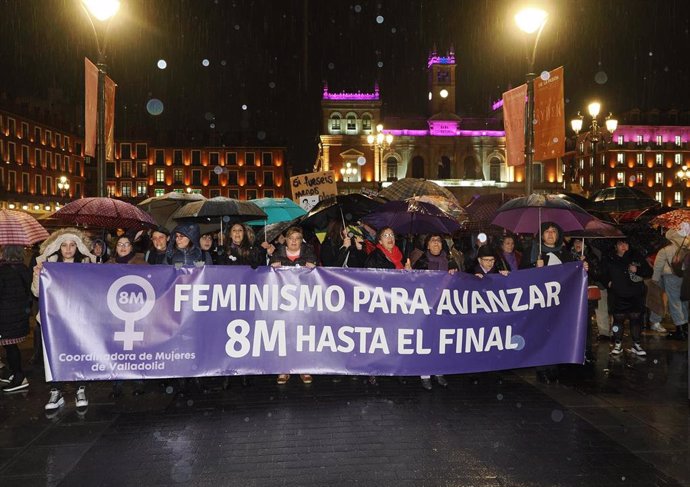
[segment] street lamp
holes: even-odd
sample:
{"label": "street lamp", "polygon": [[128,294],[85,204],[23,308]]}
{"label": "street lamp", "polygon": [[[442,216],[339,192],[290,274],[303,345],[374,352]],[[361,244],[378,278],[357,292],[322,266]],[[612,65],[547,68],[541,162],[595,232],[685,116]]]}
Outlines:
{"label": "street lamp", "polygon": [[341,174],[346,183],[348,183],[348,195],[350,192],[349,184],[350,178],[350,176],[356,176],[357,172],[358,172],[358,168],[352,166],[351,162],[347,162],[345,167],[341,168],[340,171]]}
{"label": "street lamp", "polygon": [[368,143],[374,146],[375,152],[378,157],[378,189],[381,190],[382,186],[382,169],[383,157],[386,150],[389,149],[393,142],[394,138],[393,134],[384,134],[383,132],[384,128],[382,124],[378,124],[376,128],[377,131],[377,135],[370,134],[367,138]]}
{"label": "street lamp", "polygon": [[[97,178],[97,196],[102,197],[106,196],[105,160],[105,80],[107,73],[106,58],[107,36],[110,25],[110,21],[120,8],[120,0],[82,0],[82,6],[87,13],[95,36],[98,53],[98,60],[96,65],[98,69],[97,132],[96,162]],[[105,26],[102,42],[101,43],[94,19]]]}
{"label": "street lamp", "polygon": [[61,176],[58,181],[57,186],[61,196],[63,199],[68,192],[70,187],[69,179],[65,176]]}
{"label": "street lamp", "polygon": [[527,108],[525,128],[525,176],[526,182],[525,187],[527,196],[533,193],[533,168],[534,146],[534,80],[536,76],[534,72],[535,57],[540,36],[548,17],[548,13],[541,9],[533,7],[527,7],[519,11],[514,18],[519,28],[531,37],[534,36],[534,43],[530,54],[529,47],[527,53],[528,73],[526,74],[527,94]]}
{"label": "street lamp", "polygon": [[[611,141],[613,134],[617,128],[618,123],[617,119],[613,118],[611,112],[605,119],[604,127],[601,127],[597,118],[600,112],[601,104],[597,102],[593,102],[588,105],[588,112],[592,120],[584,139],[585,142],[588,141],[592,143],[593,169],[593,190],[599,185],[597,174],[598,170],[597,150],[599,141],[607,143]],[[584,116],[579,112],[577,118],[571,120],[571,127],[577,136],[582,129]]]}

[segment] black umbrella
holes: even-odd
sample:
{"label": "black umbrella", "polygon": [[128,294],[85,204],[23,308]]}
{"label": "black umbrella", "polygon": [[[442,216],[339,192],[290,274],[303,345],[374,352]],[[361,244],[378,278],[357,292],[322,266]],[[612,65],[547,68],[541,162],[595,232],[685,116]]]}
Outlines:
{"label": "black umbrella", "polygon": [[299,217],[290,221],[278,222],[266,225],[256,232],[256,238],[255,240],[258,244],[265,241],[269,243],[276,239],[279,235],[292,226],[300,226],[300,220],[304,217]]}
{"label": "black umbrella", "polygon": [[405,201],[391,201],[382,205],[373,212],[363,218],[364,222],[377,229],[389,227],[399,234],[407,235],[433,233],[451,234],[460,229],[460,224],[451,216],[432,204],[422,202],[411,198]]}
{"label": "black umbrella", "polygon": [[212,218],[226,217],[230,217],[230,221],[246,221],[258,219],[264,219],[267,217],[266,213],[253,203],[225,197],[216,197],[214,198],[189,203],[177,210],[172,216],[173,220],[194,221],[201,222],[208,221]]}
{"label": "black umbrella", "polygon": [[310,210],[308,214],[301,218],[300,225],[307,228],[323,229],[326,228],[330,220],[341,220],[345,226],[359,220],[370,213],[383,204],[386,201],[377,197],[372,197],[358,193],[351,193],[330,197],[321,201]]}
{"label": "black umbrella", "polygon": [[630,211],[643,210],[655,207],[662,206],[659,202],[643,191],[623,185],[616,185],[618,186],[604,188],[594,193],[590,198],[591,204],[590,209],[594,211],[609,213],[622,213]]}

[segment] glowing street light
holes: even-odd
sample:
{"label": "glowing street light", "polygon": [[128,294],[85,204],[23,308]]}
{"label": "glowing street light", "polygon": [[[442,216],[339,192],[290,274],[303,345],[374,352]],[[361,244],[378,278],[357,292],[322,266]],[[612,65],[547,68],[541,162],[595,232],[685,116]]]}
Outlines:
{"label": "glowing street light", "polygon": [[375,151],[378,156],[378,189],[381,190],[382,186],[382,171],[383,157],[387,149],[389,149],[393,142],[394,138],[393,134],[383,134],[384,128],[383,124],[378,124],[376,128],[377,132],[375,136],[372,134],[368,135],[367,140],[368,143],[374,146]]}
{"label": "glowing street light", "polygon": [[[613,118],[611,113],[605,118],[604,129],[599,123],[597,118],[601,109],[601,104],[598,102],[593,102],[588,105],[588,112],[592,120],[584,139],[585,142],[591,142],[592,146],[592,154],[594,163],[593,168],[593,188],[596,188],[599,184],[597,176],[598,165],[597,154],[598,144],[601,140],[605,143],[610,142],[617,127],[618,123],[617,119]],[[571,127],[577,136],[582,129],[584,117],[579,111],[578,116],[571,120]]]}
{"label": "glowing street light", "polygon": [[[82,0],[82,6],[87,13],[94,33],[98,52],[98,60],[96,65],[98,69],[97,134],[96,160],[97,182],[97,196],[102,197],[106,196],[105,143],[105,79],[107,74],[106,57],[107,39],[111,20],[120,9],[120,0]],[[100,23],[105,24],[102,43],[99,36],[94,19]]]}
{"label": "glowing street light", "polygon": [[527,120],[525,126],[525,167],[526,195],[529,196],[533,191],[533,168],[534,146],[534,80],[536,76],[534,72],[534,67],[537,48],[540,36],[548,18],[548,13],[541,9],[533,7],[522,8],[514,17],[517,27],[535,40],[530,54],[529,47],[527,53],[528,73],[526,74],[527,94]]}
{"label": "glowing street light", "polygon": [[57,187],[60,192],[61,197],[65,197],[65,195],[69,193],[70,184],[69,179],[65,176],[64,175],[59,178],[57,185]]}

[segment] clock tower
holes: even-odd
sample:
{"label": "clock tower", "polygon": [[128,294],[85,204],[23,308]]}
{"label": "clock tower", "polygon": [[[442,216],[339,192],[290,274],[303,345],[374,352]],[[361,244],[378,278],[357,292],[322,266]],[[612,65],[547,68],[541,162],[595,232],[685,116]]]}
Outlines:
{"label": "clock tower", "polygon": [[454,49],[451,47],[446,56],[439,56],[435,49],[430,53],[427,64],[429,80],[428,85],[429,117],[439,113],[456,113],[455,82],[455,69],[456,69]]}

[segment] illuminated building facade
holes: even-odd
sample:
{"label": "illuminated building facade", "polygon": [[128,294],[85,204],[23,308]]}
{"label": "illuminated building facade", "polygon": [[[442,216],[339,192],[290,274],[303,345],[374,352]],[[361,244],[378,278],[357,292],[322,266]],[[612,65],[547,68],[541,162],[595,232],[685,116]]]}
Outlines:
{"label": "illuminated building facade", "polygon": [[[459,116],[456,110],[456,60],[454,51],[450,50],[444,57],[432,52],[427,60],[428,80],[428,112],[425,116],[407,117],[383,116],[381,112],[382,102],[381,94],[377,85],[373,93],[331,93],[325,85],[321,102],[322,114],[322,126],[321,145],[315,170],[334,170],[342,191],[355,190],[364,187],[375,188],[380,180],[385,185],[389,182],[408,177],[429,179],[449,188],[463,203],[476,193],[502,192],[524,193],[524,169],[506,164],[505,137],[502,120],[497,117],[478,118]],[[558,191],[562,186],[562,163],[554,160],[534,163],[535,190],[545,192]],[[375,135],[379,124],[383,124],[383,133],[393,135],[393,142],[383,150],[366,140],[369,135]],[[358,169],[355,173],[345,171],[352,168]]]}
{"label": "illuminated building facade", "polygon": [[219,196],[245,200],[267,197],[290,197],[290,190],[286,192],[285,147],[156,147],[145,141],[123,141],[116,144],[116,161],[106,163],[106,182],[108,194],[118,198],[136,200],[164,194],[170,191],[199,193],[209,198]]}
{"label": "illuminated building facade", "polygon": [[51,212],[72,199],[85,196],[85,162],[83,154],[83,140],[59,127],[33,120],[27,116],[0,109],[0,208],[19,209],[40,213]]}

